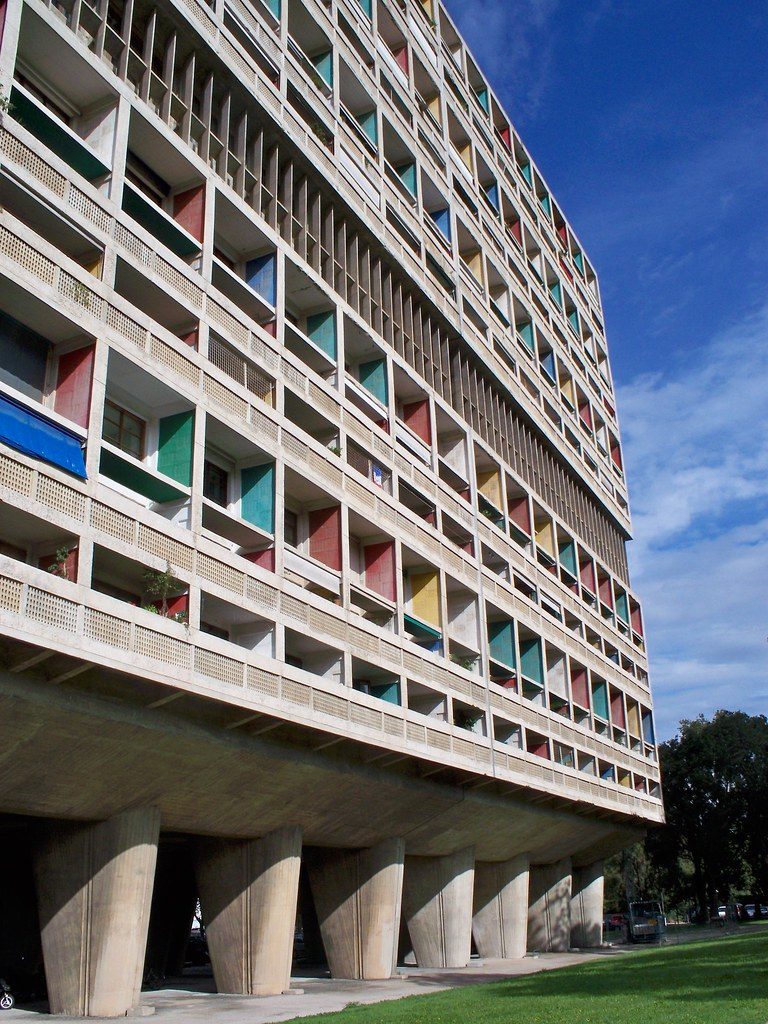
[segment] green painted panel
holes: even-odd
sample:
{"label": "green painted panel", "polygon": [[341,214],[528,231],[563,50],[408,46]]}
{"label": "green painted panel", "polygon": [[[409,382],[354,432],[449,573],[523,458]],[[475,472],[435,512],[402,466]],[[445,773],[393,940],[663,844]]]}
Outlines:
{"label": "green painted panel", "polygon": [[488,628],[490,655],[493,660],[516,669],[515,640],[514,622],[509,620],[498,622],[490,622]]}
{"label": "green painted panel", "polygon": [[584,271],[584,264],[583,257],[581,252],[575,252],[573,255],[573,260],[578,269],[582,272]]}
{"label": "green painted panel", "polygon": [[249,522],[272,535],[275,531],[275,463],[268,463],[263,465],[244,468],[241,472],[241,518]]}
{"label": "green painted panel", "polygon": [[549,291],[552,297],[558,306],[562,308],[562,290],[560,282],[556,280],[549,287]]}
{"label": "green painted panel", "polygon": [[279,19],[281,15],[281,0],[266,0],[267,7],[274,16]]}
{"label": "green painted panel", "polygon": [[191,484],[193,442],[194,436],[194,410],[176,414],[160,419],[157,463],[158,471],[187,487]]}
{"label": "green painted panel", "polygon": [[579,333],[579,316],[577,310],[573,308],[568,314],[568,320],[571,327],[578,336]]}
{"label": "green painted panel", "polygon": [[442,635],[440,631],[411,616],[406,613],[404,616],[404,624],[408,632],[415,634],[413,635],[434,639],[441,639]]}
{"label": "green painted panel", "polygon": [[607,682],[598,682],[592,684],[592,691],[593,709],[595,714],[608,721],[610,716]]}
{"label": "green painted panel", "polygon": [[377,112],[375,107],[374,109],[358,117],[358,123],[371,142],[378,147],[378,131]]}
{"label": "green painted panel", "polygon": [[544,685],[544,672],[541,639],[535,637],[520,642],[520,668],[522,675],[542,686]]}
{"label": "green painted panel", "polygon": [[370,19],[372,16],[372,10],[373,0],[359,0],[361,8]]}
{"label": "green painted panel", "polygon": [[307,336],[327,355],[335,361],[337,357],[337,337],[335,309],[314,314],[307,317]]}
{"label": "green painted panel", "polygon": [[333,52],[330,50],[310,58],[311,62],[322,79],[329,87],[333,87]]}
{"label": "green painted panel", "polygon": [[362,385],[381,402],[386,405],[388,401],[388,388],[386,359],[383,358],[360,364],[359,369],[359,378]]}
{"label": "green painted panel", "polygon": [[398,680],[389,683],[370,685],[369,691],[370,695],[389,703],[397,705],[401,705],[400,685]]}
{"label": "green painted panel", "polygon": [[153,474],[109,451],[103,450],[100,459],[100,472],[109,478],[153,501],[160,502],[183,499],[185,494],[166,482],[157,479]]}
{"label": "green painted panel", "polygon": [[199,244],[180,229],[152,203],[126,183],[123,192],[122,208],[151,234],[178,255],[184,258],[200,250]]}
{"label": "green painted panel", "polygon": [[489,102],[489,97],[488,88],[483,87],[476,91],[475,93],[480,104],[487,114],[490,109]]}
{"label": "green painted panel", "polygon": [[104,176],[109,173],[109,167],[97,157],[80,141],[72,136],[53,116],[42,110],[16,88],[11,89],[10,114],[41,142],[55,153],[70,166],[89,180]]}
{"label": "green painted panel", "polygon": [[616,612],[619,619],[628,624],[629,622],[629,609],[627,596],[625,592],[617,589],[616,596]]}
{"label": "green painted panel", "polygon": [[396,171],[405,186],[411,194],[415,196],[417,188],[416,175],[416,165],[413,161],[396,167]]}
{"label": "green painted panel", "polygon": [[530,163],[526,163],[520,166],[520,171],[522,175],[529,185],[531,185],[533,180],[532,175],[532,171]]}
{"label": "green painted panel", "polygon": [[551,201],[549,195],[545,193],[539,197],[539,201],[540,205],[548,217],[551,216]]}
{"label": "green painted panel", "polygon": [[517,325],[517,332],[527,347],[533,352],[535,347],[534,336],[534,327],[532,321],[528,321]]}
{"label": "green painted panel", "polygon": [[560,563],[574,577],[578,577],[578,571],[575,545],[571,540],[560,544],[559,551]]}

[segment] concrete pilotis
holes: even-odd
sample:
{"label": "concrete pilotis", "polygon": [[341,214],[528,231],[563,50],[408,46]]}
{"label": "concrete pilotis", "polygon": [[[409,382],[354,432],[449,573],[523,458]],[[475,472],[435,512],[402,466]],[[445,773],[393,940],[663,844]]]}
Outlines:
{"label": "concrete pilotis", "polygon": [[602,942],[604,887],[604,863],[601,859],[585,867],[574,869],[572,881],[571,914],[571,945],[580,948],[598,947]]}
{"label": "concrete pilotis", "polygon": [[570,948],[571,861],[568,857],[550,865],[538,865],[531,868],[529,884],[530,888],[528,919],[528,948],[552,952],[564,952]]}
{"label": "concrete pilotis", "polygon": [[475,863],[474,892],[473,933],[478,952],[483,958],[519,959],[525,956],[527,945],[529,886],[529,863],[527,855],[521,855],[504,862],[479,862]]}
{"label": "concrete pilotis", "polygon": [[218,991],[232,994],[265,995],[279,994],[289,989],[301,852],[301,828],[290,826],[275,831],[257,840],[207,840],[200,843],[196,853],[195,870],[211,960]]}
{"label": "concrete pilotis", "polygon": [[468,847],[449,855],[440,857],[406,856],[404,882],[403,910],[417,962],[420,967],[463,967],[468,964],[471,952],[473,890],[474,886],[474,847]]}
{"label": "concrete pilotis", "polygon": [[46,832],[35,852],[35,870],[43,952],[51,1013],[55,1014],[107,1017],[123,1016],[138,1005],[145,953],[161,815],[156,808],[140,808],[124,812],[94,825],[59,825]]}
{"label": "concrete pilotis", "polygon": [[309,862],[309,876],[328,963],[333,977],[372,980],[388,979],[395,973],[403,883],[404,841],[394,838],[369,849],[354,851],[315,851]]}

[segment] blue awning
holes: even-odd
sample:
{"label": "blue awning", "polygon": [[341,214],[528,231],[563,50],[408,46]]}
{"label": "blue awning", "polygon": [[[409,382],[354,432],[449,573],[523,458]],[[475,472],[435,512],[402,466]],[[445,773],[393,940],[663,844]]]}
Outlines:
{"label": "blue awning", "polygon": [[0,440],[16,450],[48,462],[84,479],[86,475],[81,438],[71,432],[6,396],[0,396]]}

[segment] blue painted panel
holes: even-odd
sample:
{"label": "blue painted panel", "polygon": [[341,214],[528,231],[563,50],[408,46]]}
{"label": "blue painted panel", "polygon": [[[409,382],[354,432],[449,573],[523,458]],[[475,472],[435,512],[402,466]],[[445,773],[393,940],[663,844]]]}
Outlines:
{"label": "blue painted panel", "polygon": [[440,231],[448,241],[451,241],[451,225],[450,208],[445,208],[440,210],[432,211],[430,215]]}
{"label": "blue painted panel", "polygon": [[652,712],[649,710],[644,711],[642,716],[643,736],[646,743],[655,744],[655,733]]}
{"label": "blue painted panel", "polygon": [[498,211],[500,208],[498,186],[495,182],[486,188],[485,193],[490,203]]}
{"label": "blue painted panel", "polygon": [[79,437],[42,416],[9,398],[0,395],[0,440],[15,450],[59,467],[85,480],[86,476],[82,447],[82,441]]}
{"label": "blue painted panel", "polygon": [[246,265],[246,281],[252,289],[274,307],[276,303],[276,253],[269,253],[248,261]]}
{"label": "blue painted panel", "polygon": [[540,356],[540,365],[548,376],[554,381],[556,373],[554,352],[550,351]]}

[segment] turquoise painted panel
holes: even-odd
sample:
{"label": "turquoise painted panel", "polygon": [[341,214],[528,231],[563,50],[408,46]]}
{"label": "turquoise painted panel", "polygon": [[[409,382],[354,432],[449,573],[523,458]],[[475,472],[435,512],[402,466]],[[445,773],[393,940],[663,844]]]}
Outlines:
{"label": "turquoise painted panel", "polygon": [[360,5],[366,15],[370,18],[372,18],[372,0],[359,0]]}
{"label": "turquoise painted panel", "polygon": [[400,685],[398,681],[394,681],[390,683],[376,684],[370,685],[369,689],[370,695],[389,703],[399,705],[401,704]]}
{"label": "turquoise painted panel", "polygon": [[552,216],[551,215],[551,201],[549,195],[546,193],[539,197],[539,201],[540,205],[548,217]]}
{"label": "turquoise painted panel", "polygon": [[616,612],[619,619],[628,624],[629,622],[629,609],[627,596],[625,592],[617,589],[616,596]]}
{"label": "turquoise painted panel", "polygon": [[194,433],[194,412],[190,410],[162,418],[159,422],[159,433],[157,463],[158,471],[186,487],[191,485],[193,443]]}
{"label": "turquoise painted panel", "polygon": [[596,714],[606,720],[610,719],[607,683],[602,682],[593,683],[592,690],[593,709]]}
{"label": "turquoise painted panel", "polygon": [[578,577],[578,571],[575,544],[570,540],[561,544],[559,548],[560,563],[573,577]]}
{"label": "turquoise painted panel", "polygon": [[276,253],[269,253],[248,261],[246,265],[246,281],[250,288],[267,301],[271,306],[276,306]]}
{"label": "turquoise painted panel", "polygon": [[572,329],[578,336],[580,327],[578,311],[575,308],[568,313],[568,320]]}
{"label": "turquoise painted panel", "polygon": [[365,134],[374,146],[378,146],[378,131],[377,110],[375,108],[359,116],[357,121]]}
{"label": "turquoise painted panel", "polygon": [[335,309],[314,314],[307,317],[307,336],[327,355],[335,361],[337,357],[337,338]]}
{"label": "turquoise painted panel", "polygon": [[311,62],[322,79],[329,87],[333,87],[333,52],[330,50],[310,58]]}
{"label": "turquoise painted panel", "polygon": [[489,623],[488,629],[490,653],[492,659],[512,668],[516,668],[514,621],[510,620]]}
{"label": "turquoise painted panel", "polygon": [[489,103],[489,97],[488,88],[483,87],[476,91],[476,95],[479,102],[487,114],[490,110]]}
{"label": "turquoise painted panel", "polygon": [[279,19],[281,15],[281,0],[267,0],[267,6],[270,11],[275,17]]}
{"label": "turquoise painted panel", "polygon": [[581,252],[575,252],[573,255],[573,260],[578,269],[583,273],[584,269],[584,264],[583,257]]}
{"label": "turquoise painted panel", "polygon": [[410,162],[396,168],[397,173],[405,186],[411,194],[415,196],[417,187],[416,178],[416,166],[414,162]]}
{"label": "turquoise painted panel", "polygon": [[520,670],[523,676],[543,686],[544,682],[544,672],[541,640],[536,637],[520,642]]}
{"label": "turquoise painted panel", "polygon": [[248,522],[271,534],[275,533],[275,466],[273,462],[258,466],[244,468],[241,472],[241,518]]}
{"label": "turquoise painted panel", "polygon": [[530,163],[526,163],[520,166],[520,171],[522,175],[529,185],[532,185],[533,178],[532,177],[532,171]]}
{"label": "turquoise painted panel", "polygon": [[556,279],[549,287],[550,294],[558,306],[562,308],[562,290],[560,282]]}
{"label": "turquoise painted panel", "polygon": [[433,220],[440,231],[449,242],[451,241],[451,227],[450,208],[434,211],[430,214]]}
{"label": "turquoise painted panel", "polygon": [[359,378],[362,385],[384,405],[388,404],[388,388],[386,359],[383,358],[360,364],[359,369]]}
{"label": "turquoise painted panel", "polygon": [[534,339],[534,329],[532,321],[528,321],[517,325],[517,332],[523,341],[530,350],[534,351],[535,344]]}

